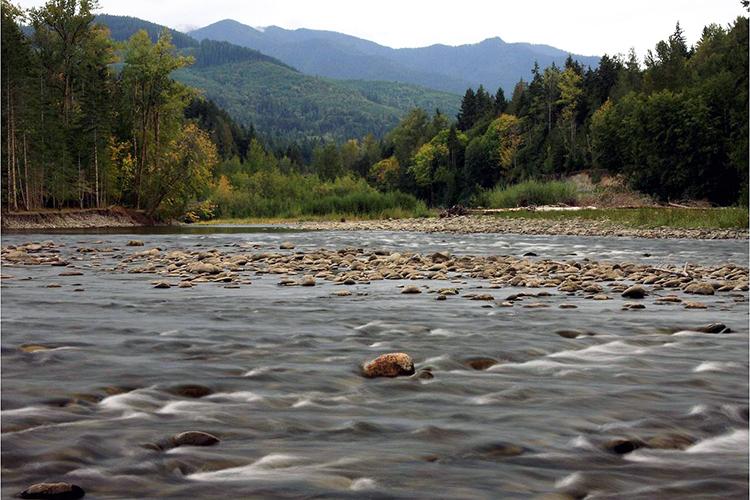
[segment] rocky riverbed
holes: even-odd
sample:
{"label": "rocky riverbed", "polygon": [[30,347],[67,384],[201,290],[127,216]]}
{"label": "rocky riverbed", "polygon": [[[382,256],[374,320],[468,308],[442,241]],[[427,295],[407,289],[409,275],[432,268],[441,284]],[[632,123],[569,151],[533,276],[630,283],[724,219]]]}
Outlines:
{"label": "rocky riverbed", "polygon": [[439,232],[464,234],[481,233],[508,233],[524,235],[561,235],[651,238],[730,239],[748,239],[748,229],[689,229],[667,228],[645,229],[629,228],[604,220],[590,220],[573,218],[564,220],[540,219],[506,218],[494,216],[467,215],[453,217],[439,218],[392,219],[373,221],[347,221],[301,222],[291,226],[296,228],[320,230],[338,230],[359,231],[364,230],[426,232],[430,233]]}
{"label": "rocky riverbed", "polygon": [[2,440],[4,492],[87,495],[99,498],[270,497],[497,498],[622,498],[742,497],[747,495],[748,268],[746,244],[732,240],[710,241],[441,234],[397,232],[267,232],[260,227],[229,235],[216,228],[214,233],[59,235],[5,235],[2,248],[3,360]]}

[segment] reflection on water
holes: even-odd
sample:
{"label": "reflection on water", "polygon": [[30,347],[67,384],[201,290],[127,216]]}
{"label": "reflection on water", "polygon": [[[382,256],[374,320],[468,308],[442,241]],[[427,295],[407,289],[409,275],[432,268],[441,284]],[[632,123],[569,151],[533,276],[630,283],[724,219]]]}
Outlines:
{"label": "reflection on water", "polygon": [[[500,308],[454,296],[437,303],[430,294],[407,296],[397,293],[398,279],[354,285],[350,297],[331,297],[334,285],[325,282],[309,288],[277,286],[278,277],[251,275],[252,284],[233,289],[209,283],[189,289],[153,290],[150,276],[109,272],[112,256],[81,261],[82,276],[59,277],[60,269],[43,266],[4,267],[2,287],[2,457],[4,495],[9,496],[36,481],[63,480],[80,484],[94,498],[245,498],[250,497],[525,498],[556,491],[589,498],[747,497],[748,423],[748,303],[720,295],[707,297],[708,310],[692,310],[651,304],[639,312],[621,312],[622,299],[597,304],[579,297],[564,297],[580,307],[575,310]],[[537,253],[541,258],[596,259],[683,263],[748,262],[747,242],[402,233],[275,232],[194,226],[177,234],[152,232],[139,238],[162,249],[220,247],[228,252],[239,243],[256,243],[259,251],[269,251],[288,239],[300,249],[356,247],[487,255]],[[363,379],[357,365],[391,350],[411,353],[419,369],[430,367],[435,378]],[[71,255],[77,246],[108,245],[126,251],[131,234],[4,235],[4,245],[49,238],[62,243]],[[153,445],[187,429],[218,435],[222,442],[212,447],[183,446],[161,449]],[[655,438],[675,446],[643,447],[622,456],[607,450],[608,443],[617,438],[646,441]],[[735,332],[718,335],[696,333],[689,328],[712,322],[723,322]],[[476,293],[485,282],[468,280],[455,285]],[[563,329],[594,333],[572,339],[554,333]],[[469,361],[487,357],[497,364],[476,370]],[[21,352],[24,344],[43,344],[49,349]],[[501,297],[521,290],[495,290]],[[46,288],[54,280],[62,288]]]}

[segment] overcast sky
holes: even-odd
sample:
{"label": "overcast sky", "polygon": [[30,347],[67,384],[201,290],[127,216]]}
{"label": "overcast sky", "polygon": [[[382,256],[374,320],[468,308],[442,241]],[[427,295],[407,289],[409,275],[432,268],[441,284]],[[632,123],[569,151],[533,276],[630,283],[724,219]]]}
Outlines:
{"label": "overcast sky", "polygon": [[[453,45],[475,43],[487,38],[498,36],[508,42],[544,43],[581,55],[626,53],[633,46],[641,56],[658,41],[672,33],[676,22],[680,22],[691,45],[699,38],[703,26],[710,23],[728,24],[744,12],[738,0],[532,0],[495,1],[487,0],[462,1],[424,0],[378,0],[365,2],[349,0],[99,0],[101,13],[134,16],[184,31],[229,18],[257,27],[273,25],[291,29],[302,27],[337,31],[367,39],[392,47],[418,47],[438,43]],[[41,6],[45,0],[20,0],[21,7]]]}

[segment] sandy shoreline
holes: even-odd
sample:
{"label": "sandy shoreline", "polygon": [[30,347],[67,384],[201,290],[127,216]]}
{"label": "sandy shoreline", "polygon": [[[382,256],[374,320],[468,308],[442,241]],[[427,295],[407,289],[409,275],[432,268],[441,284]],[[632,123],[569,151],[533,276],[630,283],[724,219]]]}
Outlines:
{"label": "sandy shoreline", "polygon": [[153,225],[154,221],[147,217],[141,212],[125,209],[121,207],[108,207],[110,208],[75,210],[20,212],[3,212],[2,217],[2,231],[46,230],[57,230],[72,229],[134,227]]}
{"label": "sandy shoreline", "polygon": [[368,221],[356,221],[338,222],[334,221],[312,222],[301,222],[288,225],[296,228],[312,230],[332,230],[353,231],[366,230],[432,232],[441,232],[461,234],[476,233],[506,233],[536,235],[560,235],[659,238],[692,239],[748,239],[747,229],[690,229],[670,228],[648,229],[629,228],[616,225],[607,221],[578,219],[558,220],[534,219],[508,219],[490,216],[471,215],[446,218],[399,219]]}

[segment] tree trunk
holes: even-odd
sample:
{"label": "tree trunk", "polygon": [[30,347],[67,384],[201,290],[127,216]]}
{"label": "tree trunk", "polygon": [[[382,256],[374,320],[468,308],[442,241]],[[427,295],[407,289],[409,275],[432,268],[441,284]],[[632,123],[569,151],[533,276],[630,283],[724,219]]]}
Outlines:
{"label": "tree trunk", "polygon": [[5,150],[7,161],[7,199],[8,209],[11,209],[12,177],[11,168],[12,162],[12,158],[10,150],[11,146],[11,128],[10,123],[11,119],[10,114],[10,84],[8,74],[5,75],[6,81],[6,99],[7,103],[6,116],[6,152]]}
{"label": "tree trunk", "polygon": [[84,207],[84,188],[83,175],[81,167],[81,157],[79,152],[78,157],[78,188],[79,204],[81,209],[85,208]]}
{"label": "tree trunk", "polygon": [[98,157],[98,152],[97,131],[95,127],[94,132],[94,157],[95,179],[95,198],[96,208],[100,208],[101,202],[100,195],[99,180]]}
{"label": "tree trunk", "polygon": [[30,190],[29,186],[30,180],[28,168],[27,151],[26,130],[24,130],[23,137],[23,145],[24,167],[24,174],[25,184],[24,182],[25,192],[24,201],[25,209],[27,210],[31,209]]}

